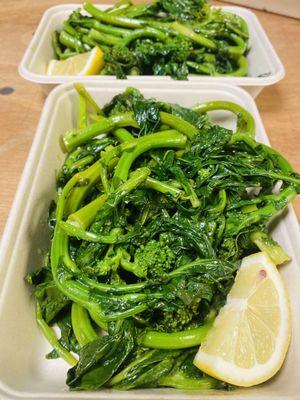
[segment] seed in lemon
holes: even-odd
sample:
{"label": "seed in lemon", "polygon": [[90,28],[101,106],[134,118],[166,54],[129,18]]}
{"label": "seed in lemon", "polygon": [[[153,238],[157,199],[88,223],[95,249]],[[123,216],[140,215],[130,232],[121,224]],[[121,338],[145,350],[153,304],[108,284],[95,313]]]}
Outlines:
{"label": "seed in lemon", "polygon": [[291,333],[291,320],[288,294],[281,276],[276,267],[266,253],[260,252],[244,258],[233,285],[228,295],[226,304],[220,311],[211,329],[201,345],[193,363],[204,372],[216,378],[234,385],[247,387],[259,384],[271,378],[281,367],[285,358],[290,341]]}
{"label": "seed in lemon", "polygon": [[70,57],[65,60],[51,60],[48,65],[47,71],[47,75],[93,75],[98,74],[103,67],[104,63],[104,55],[101,49],[97,45],[94,49],[89,52],[84,53],[80,54]]}

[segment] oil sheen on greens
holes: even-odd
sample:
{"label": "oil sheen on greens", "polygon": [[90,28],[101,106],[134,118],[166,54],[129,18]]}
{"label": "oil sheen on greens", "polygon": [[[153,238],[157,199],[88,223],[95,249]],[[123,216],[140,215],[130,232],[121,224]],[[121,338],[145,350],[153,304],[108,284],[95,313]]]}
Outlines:
{"label": "oil sheen on greens", "polygon": [[75,10],[64,23],[61,30],[52,33],[52,44],[56,58],[62,60],[80,53],[89,51],[96,46],[100,47],[104,53],[105,66],[99,74],[108,75],[113,75],[119,78],[125,78],[129,75],[151,75],[170,76],[175,79],[187,79],[188,74],[220,76],[247,76],[248,64],[245,56],[248,50],[248,44],[249,34],[246,22],[238,15],[210,7],[206,0],[160,0],[144,4],[133,5],[130,0],[121,0],[112,7],[104,11],[100,10],[90,3],[84,3],[81,9]]}
{"label": "oil sheen on greens", "polygon": [[[242,258],[261,249],[267,252],[277,265],[289,259],[283,249],[268,234],[268,224],[296,195],[300,188],[300,177],[283,157],[273,149],[256,141],[254,120],[248,112],[236,104],[222,101],[213,101],[190,108],[146,98],[136,89],[130,88],[117,95],[101,109],[82,85],[74,84],[78,94],[78,127],[63,133],[62,142],[67,155],[57,177],[57,192],[49,210],[49,227],[51,234],[51,248],[42,269],[27,275],[26,280],[34,286],[37,322],[53,349],[48,358],[61,357],[71,365],[66,380],[71,390],[97,390],[104,387],[125,390],[136,388],[171,387],[179,389],[229,389],[228,385],[205,375],[192,364],[194,356],[220,308],[224,303]],[[236,115],[237,123],[233,131],[213,123],[207,113],[212,110],[226,110]],[[53,329],[54,324],[61,329],[58,338]]]}

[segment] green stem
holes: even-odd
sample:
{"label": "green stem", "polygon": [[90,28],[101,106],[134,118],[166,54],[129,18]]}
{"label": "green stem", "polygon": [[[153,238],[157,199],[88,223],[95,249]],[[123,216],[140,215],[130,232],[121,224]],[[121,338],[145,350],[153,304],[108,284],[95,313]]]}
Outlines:
{"label": "green stem", "polygon": [[247,76],[248,72],[249,65],[247,60],[242,54],[234,59],[237,68],[234,70],[227,73],[220,73],[216,71],[214,71],[213,75],[216,76],[220,77],[225,76],[233,76],[240,77]]}
{"label": "green stem", "polygon": [[255,133],[255,122],[252,116],[247,110],[235,103],[227,101],[211,101],[206,103],[200,104],[192,108],[197,112],[202,113],[215,110],[226,110],[230,111],[236,115],[241,120],[238,120],[238,125],[236,133],[243,133],[249,135],[249,137],[254,137]]}
{"label": "green stem", "polygon": [[98,115],[103,115],[103,111],[102,110],[94,100],[86,89],[84,85],[80,83],[74,83],[73,85],[76,90],[80,96],[82,96],[88,104],[90,104],[94,110],[95,110]]}
{"label": "green stem", "polygon": [[59,223],[64,232],[69,236],[84,240],[89,242],[100,243],[109,244],[113,244],[118,242],[118,238],[117,236],[109,235],[99,235],[85,230],[71,222],[60,221]]}
{"label": "green stem", "polygon": [[102,329],[106,331],[107,331],[108,327],[106,322],[105,322],[99,317],[98,313],[92,310],[89,310],[89,314],[92,320]]}
{"label": "green stem", "polygon": [[264,232],[258,231],[256,231],[251,233],[250,238],[256,245],[261,251],[266,252],[274,263],[275,265],[279,265],[291,260],[291,259],[281,246],[268,235]]}
{"label": "green stem", "polygon": [[63,54],[62,50],[60,46],[59,39],[59,33],[58,31],[54,31],[51,36],[52,45],[56,58],[61,59],[62,54]]}
{"label": "green stem", "polygon": [[85,167],[90,164],[94,161],[94,157],[93,155],[89,155],[82,158],[77,161],[74,162],[70,167],[70,173],[72,173],[77,170],[81,170],[85,168]]}
{"label": "green stem", "polygon": [[243,142],[253,149],[253,150],[261,148],[265,154],[266,157],[270,158],[279,166],[282,171],[283,172],[287,174],[293,172],[293,169],[290,163],[278,152],[272,148],[262,143],[256,142],[254,138],[250,138],[248,134],[241,133],[237,133],[232,136],[232,137],[229,143],[229,144],[233,144],[237,142]]}
{"label": "green stem", "polygon": [[192,125],[188,122],[181,118],[175,115],[164,112],[160,112],[160,115],[161,123],[165,124],[175,129],[181,133],[185,135],[190,139],[192,139],[198,132],[198,130]]}
{"label": "green stem", "polygon": [[234,60],[237,68],[232,71],[224,73],[220,73],[216,71],[214,65],[210,64],[202,64],[192,61],[187,61],[187,65],[192,68],[196,70],[198,73],[203,74],[220,77],[225,76],[231,76],[242,77],[247,75],[248,71],[248,63],[246,59],[243,55],[234,58]]}
{"label": "green stem", "polygon": [[114,131],[113,130],[113,134],[120,143],[129,142],[131,142],[135,140],[135,139],[129,131],[124,128],[119,128]]}
{"label": "green stem", "polygon": [[237,35],[233,33],[228,34],[229,38],[230,39],[236,43],[236,46],[230,46],[229,45],[228,50],[231,55],[237,56],[240,56],[244,54],[246,52],[247,48],[247,42]]}
{"label": "green stem", "polygon": [[78,129],[72,129],[67,131],[63,136],[63,142],[65,147],[67,151],[70,151],[77,146],[84,143],[89,140],[101,134],[107,133],[116,128],[121,127],[127,126],[138,127],[137,123],[133,118],[133,113],[125,113],[123,114],[115,115],[108,118],[102,118],[98,121],[84,128]]}
{"label": "green stem", "polygon": [[51,327],[49,327],[43,318],[40,306],[38,302],[36,302],[36,316],[37,322],[45,337],[49,343],[61,358],[65,360],[69,365],[73,366],[77,364],[77,359],[68,351],[61,345]]}
{"label": "green stem", "polygon": [[84,128],[87,126],[88,117],[87,110],[87,103],[85,97],[78,93],[78,118],[77,125],[79,129]]}
{"label": "green stem", "polygon": [[[73,183],[70,188],[68,195],[66,210],[66,214],[71,214],[80,207],[86,195],[90,189],[94,186],[96,182],[100,179],[105,183],[107,179],[104,167],[103,167],[100,159],[86,169],[75,174],[71,179],[73,179]],[[105,184],[102,185],[106,188]]]}
{"label": "green stem", "polygon": [[297,193],[295,189],[290,186],[283,190],[278,194],[270,196],[270,198],[264,206],[252,212],[247,213],[242,217],[237,220],[236,214],[231,219],[230,217],[227,219],[225,232],[227,236],[231,236],[238,233],[242,230],[254,224],[261,222],[261,221],[268,222],[274,218],[280,212],[296,197]]}
{"label": "green stem", "polygon": [[133,148],[123,152],[117,165],[115,169],[113,180],[113,186],[116,187],[122,182],[126,181],[130,168],[135,159],[145,152],[155,148],[184,148],[186,143],[186,137],[181,134],[175,130],[168,130],[170,131],[165,131],[151,134],[141,137],[134,142],[131,142],[136,144]]}
{"label": "green stem", "polygon": [[90,50],[97,46],[102,50],[102,49],[96,41],[95,41],[86,34],[85,34],[83,35],[82,35],[81,39],[83,43],[87,44],[89,46]]}
{"label": "green stem", "polygon": [[122,43],[122,40],[118,37],[112,36],[112,35],[101,32],[92,28],[89,32],[88,37],[100,43],[102,43],[114,46],[114,45],[118,45]]}
{"label": "green stem", "polygon": [[[91,238],[95,237],[85,231],[89,225],[90,226],[94,219],[97,212],[105,202],[107,199],[107,195],[103,194],[85,206],[74,212],[68,216],[68,221],[63,226],[64,230],[73,236],[73,234],[85,240],[89,237],[91,242]],[[81,233],[82,231],[86,234]]]}
{"label": "green stem", "polygon": [[125,37],[120,43],[120,45],[125,47],[129,45],[132,41],[142,37],[149,37],[158,39],[160,41],[164,41],[167,39],[167,35],[161,31],[157,29],[149,27],[146,27],[142,29],[137,29],[135,30],[130,34]]}
{"label": "green stem", "polygon": [[93,328],[87,310],[81,306],[75,303],[72,303],[71,314],[72,327],[76,338],[78,342],[81,347],[94,340],[98,338],[97,334]]}
{"label": "green stem", "polygon": [[171,333],[151,331],[146,331],[146,332],[142,339],[142,345],[146,347],[152,348],[163,349],[181,349],[190,347],[199,346],[203,340],[206,336],[212,325],[213,321],[206,322],[206,324],[194,329],[187,330],[179,332],[175,332]]}
{"label": "green stem", "polygon": [[216,50],[217,46],[215,42],[211,40],[200,34],[195,33],[192,29],[184,25],[177,22],[173,22],[171,25],[172,28],[179,33],[194,42],[200,45],[210,49],[212,50]]}
{"label": "green stem", "polygon": [[84,207],[77,211],[73,214],[69,216],[69,221],[76,221],[77,226],[82,229],[86,229],[95,218],[97,214],[101,215],[101,219],[105,220],[107,217],[119,203],[122,199],[126,195],[137,187],[146,180],[150,173],[150,170],[145,167],[136,170],[132,173],[131,177],[106,197],[105,194],[99,197]]}
{"label": "green stem", "polygon": [[144,185],[146,188],[158,191],[159,192],[164,194],[168,194],[172,196],[176,199],[183,197],[183,193],[180,189],[176,188],[165,182],[162,182],[150,177],[148,177],[145,182]]}
{"label": "green stem", "polygon": [[133,19],[125,17],[115,16],[111,14],[106,13],[100,10],[95,7],[90,3],[87,2],[83,4],[83,8],[90,14],[95,18],[101,22],[122,27],[135,28],[140,28],[144,25],[143,21],[137,19]]}
{"label": "green stem", "polygon": [[83,44],[78,38],[71,35],[65,31],[64,30],[60,32],[59,41],[65,46],[77,52],[84,52],[86,51]]}
{"label": "green stem", "polygon": [[129,29],[119,28],[114,26],[103,24],[96,20],[91,21],[93,22],[90,27],[93,28],[98,31],[103,33],[121,37],[123,37],[131,33],[131,30]]}

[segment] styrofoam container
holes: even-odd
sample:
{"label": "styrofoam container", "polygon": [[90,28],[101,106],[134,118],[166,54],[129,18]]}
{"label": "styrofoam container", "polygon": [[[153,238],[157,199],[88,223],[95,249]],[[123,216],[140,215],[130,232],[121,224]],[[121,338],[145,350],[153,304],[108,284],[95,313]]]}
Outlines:
{"label": "styrofoam container", "polygon": [[[202,392],[194,391],[184,392],[171,389],[143,389],[123,392],[106,389],[96,392],[69,392],[65,384],[67,365],[61,360],[48,360],[44,358],[50,347],[39,330],[35,320],[34,303],[28,287],[23,278],[26,273],[38,268],[42,264],[43,253],[49,246],[49,235],[46,221],[48,207],[55,194],[55,176],[65,157],[59,145],[61,134],[72,127],[76,126],[77,93],[69,83],[58,87],[50,93],[46,101],[32,146],[3,237],[0,253],[0,399],[34,399],[45,400],[56,399],[173,400],[213,399],[256,400],[261,399],[284,400],[299,399],[300,341],[300,272],[299,268],[300,256],[300,241],[297,223],[293,209],[290,207],[281,215],[272,236],[279,241],[293,260],[279,268],[289,290],[291,299],[293,332],[291,346],[282,370],[270,381],[257,387],[246,389],[237,389],[232,392],[215,391],[211,392]],[[254,117],[256,124],[257,140],[269,144],[264,128],[253,99],[243,90],[234,86],[217,84],[195,84],[192,89],[188,83],[180,89],[168,84],[156,90],[151,83],[136,85],[146,97],[154,97],[161,100],[178,103],[184,106],[191,106],[197,103],[213,100],[224,100],[236,102],[247,109]],[[103,104],[125,88],[126,82],[114,86],[90,82],[85,85],[97,102]],[[234,130],[235,124],[235,117],[227,111],[215,111],[211,114],[216,122]]]}
{"label": "styrofoam container", "polygon": [[[249,65],[249,76],[245,77],[220,77],[198,76],[190,76],[189,81],[193,84],[197,82],[222,83],[226,83],[243,87],[254,97],[266,86],[274,84],[282,79],[286,73],[280,60],[255,14],[248,10],[240,7],[229,6],[221,8],[225,11],[232,12],[237,14],[244,18],[248,25],[250,33],[250,45],[251,49],[247,57]],[[62,28],[63,22],[70,14],[74,10],[78,8],[79,4],[73,5],[64,4],[50,8],[45,12],[19,66],[19,72],[22,77],[28,80],[41,84],[44,91],[47,95],[55,85],[74,81],[75,76],[46,76],[47,63],[54,57],[51,41],[51,33]],[[137,82],[152,81],[159,85],[161,81],[171,82],[175,86],[179,82],[168,77],[154,76],[147,76],[142,76],[128,77],[129,84]],[[119,81],[113,76],[99,76],[76,77],[76,81],[108,82]],[[101,10],[109,7],[109,5],[98,5]]]}

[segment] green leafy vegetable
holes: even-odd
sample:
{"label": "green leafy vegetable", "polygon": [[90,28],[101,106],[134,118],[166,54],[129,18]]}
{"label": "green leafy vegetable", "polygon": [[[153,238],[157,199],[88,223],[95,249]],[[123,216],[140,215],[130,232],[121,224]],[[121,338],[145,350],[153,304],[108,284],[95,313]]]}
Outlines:
{"label": "green leafy vegetable", "polygon": [[[83,3],[83,12],[79,9],[73,12],[63,24],[62,30],[53,32],[51,39],[55,57],[62,60],[79,53],[86,52],[97,46],[101,48],[104,53],[104,67],[99,73],[105,75],[114,75],[121,80],[131,75],[151,75],[170,76],[174,79],[185,80],[192,74],[219,76],[247,76],[248,64],[245,56],[248,50],[249,34],[247,24],[240,16],[211,7],[206,0],[160,0],[146,4],[133,5],[130,0],[121,6],[117,4],[112,8],[105,11],[100,10],[90,3]],[[154,111],[149,107],[147,111],[148,117]],[[142,123],[141,130],[145,128]]]}
{"label": "green leafy vegetable", "polygon": [[[50,254],[45,257],[44,267],[26,276],[27,282],[33,285],[38,325],[53,348],[48,358],[62,357],[73,367],[68,371],[67,383],[71,390],[96,390],[107,387],[123,390],[147,387],[171,387],[184,390],[231,389],[227,385],[203,374],[192,365],[192,359],[225,301],[243,257],[259,250],[267,252],[276,264],[287,262],[289,257],[269,235],[269,224],[294,198],[300,190],[300,177],[279,153],[254,139],[255,127],[253,117],[241,107],[233,103],[221,101],[200,104],[192,108],[146,98],[135,88],[126,88],[101,109],[81,85],[76,85],[78,97],[78,125],[63,134],[62,141],[68,154],[58,175],[56,202],[51,202],[48,219],[51,238]],[[113,10],[99,13],[89,7],[103,26],[109,20],[119,24],[118,37],[126,37],[131,24],[139,24]],[[228,110],[238,117],[234,131],[212,123],[206,112],[215,109]],[[180,15],[181,22],[190,18],[183,7],[187,2],[165,3],[166,12]],[[152,15],[156,8],[126,5],[136,17],[142,12]],[[85,24],[95,23],[88,17],[83,17],[77,13],[72,17],[82,19]],[[57,336],[53,328],[55,324],[61,332]],[[78,362],[72,352],[79,356]]]}

